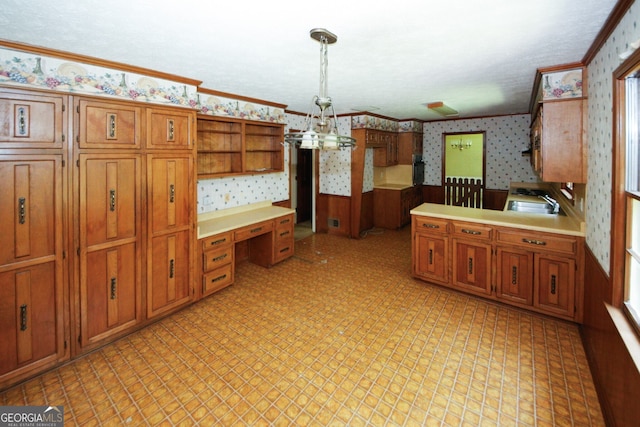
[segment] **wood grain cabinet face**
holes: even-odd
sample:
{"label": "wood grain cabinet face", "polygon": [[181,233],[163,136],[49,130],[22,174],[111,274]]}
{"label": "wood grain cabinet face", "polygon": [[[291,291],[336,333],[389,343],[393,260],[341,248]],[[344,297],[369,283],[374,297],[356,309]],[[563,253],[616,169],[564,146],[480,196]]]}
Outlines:
{"label": "wood grain cabinet face", "polygon": [[275,221],[273,240],[273,265],[293,255],[294,251],[294,219],[293,214],[273,220]]}
{"label": "wood grain cabinet face", "polygon": [[502,248],[498,247],[497,253],[496,294],[497,298],[514,302],[520,304],[531,306],[533,303],[533,253],[515,248]]}
{"label": "wood grain cabinet face", "polygon": [[453,286],[461,288],[471,292],[487,295],[492,294],[491,283],[491,245],[483,243],[455,238],[452,240]]}
{"label": "wood grain cabinet face", "polygon": [[232,237],[232,232],[207,237],[201,241],[202,273],[202,296],[207,296],[223,288],[232,284],[234,280],[234,272],[235,252]]}
{"label": "wood grain cabinet face", "polygon": [[549,312],[563,316],[573,317],[574,313],[575,283],[575,260],[567,258],[547,255],[537,255],[535,260],[534,301],[534,306]]}
{"label": "wood grain cabinet face", "polygon": [[84,349],[95,347],[108,338],[142,322],[141,301],[141,238],[142,234],[141,199],[142,157],[136,154],[92,154],[79,154],[79,179],[80,197],[79,201],[80,283],[79,289],[80,311],[80,346]]}
{"label": "wood grain cabinet face", "polygon": [[178,229],[190,226],[191,221],[193,157],[189,154],[158,155],[148,155],[147,164],[149,190],[148,195],[151,229],[153,233],[171,229]]}
{"label": "wood grain cabinet face", "polygon": [[194,139],[195,113],[187,110],[183,111],[175,109],[147,108],[147,148],[160,149],[191,149],[194,145]]}
{"label": "wood grain cabinet face", "polygon": [[62,306],[56,287],[56,269],[55,262],[43,263],[0,273],[0,338],[3,348],[0,354],[0,382],[5,375],[21,368],[26,368],[37,363],[54,363],[61,353],[58,345],[62,337],[62,328],[56,327]]}
{"label": "wood grain cabinet face", "polygon": [[64,127],[66,123],[65,116],[63,112],[64,96],[42,95],[17,90],[13,91],[3,90],[0,94],[0,149],[7,148],[62,148],[64,141]]}
{"label": "wood grain cabinet face", "polygon": [[106,102],[102,100],[85,99],[79,98],[76,102],[76,111],[78,115],[78,145],[80,149],[101,148],[124,149],[137,149],[141,147],[142,108],[133,104],[110,102]]}

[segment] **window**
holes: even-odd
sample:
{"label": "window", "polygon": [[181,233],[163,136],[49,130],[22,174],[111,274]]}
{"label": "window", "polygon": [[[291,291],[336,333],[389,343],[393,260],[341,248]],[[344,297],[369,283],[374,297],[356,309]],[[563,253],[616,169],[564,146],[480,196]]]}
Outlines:
{"label": "window", "polygon": [[616,82],[615,92],[617,109],[616,126],[616,142],[614,146],[614,177],[612,237],[612,279],[614,286],[614,293],[612,297],[614,304],[622,302],[624,309],[639,331],[640,325],[640,125],[640,54],[633,54],[615,73]]}

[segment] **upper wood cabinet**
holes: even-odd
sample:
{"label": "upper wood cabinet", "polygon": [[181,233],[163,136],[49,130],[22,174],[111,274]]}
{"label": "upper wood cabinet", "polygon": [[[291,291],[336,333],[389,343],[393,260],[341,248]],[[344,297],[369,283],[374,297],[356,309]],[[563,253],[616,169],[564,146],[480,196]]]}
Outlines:
{"label": "upper wood cabinet", "polygon": [[586,156],[587,150],[584,132],[584,115],[586,111],[586,99],[579,98],[565,100],[549,101],[541,103],[531,129],[532,165],[543,181],[548,182],[564,182],[585,183],[587,175],[587,165]]}
{"label": "upper wood cabinet", "polygon": [[66,119],[64,101],[66,97],[54,94],[44,94],[3,88],[0,94],[0,149],[11,148],[63,148]]}
{"label": "upper wood cabinet", "polygon": [[423,154],[423,134],[415,132],[400,132],[398,135],[398,164],[411,165],[413,161],[413,154]]}
{"label": "upper wood cabinet", "polygon": [[197,156],[197,175],[202,178],[241,174],[280,172],[284,170],[284,125],[275,123],[255,122],[231,118],[225,118],[202,115],[198,117]]}
{"label": "upper wood cabinet", "polygon": [[142,114],[143,108],[135,104],[120,102],[92,99],[78,98],[75,103],[75,107],[79,120],[77,134],[78,147],[82,149],[99,148],[124,149],[137,149],[141,147]]}
{"label": "upper wood cabinet", "polygon": [[146,109],[146,118],[147,128],[146,137],[147,141],[146,146],[153,149],[190,149],[194,147],[195,142],[194,138],[195,118],[195,114],[193,111],[177,109],[178,108],[166,109],[154,107]]}

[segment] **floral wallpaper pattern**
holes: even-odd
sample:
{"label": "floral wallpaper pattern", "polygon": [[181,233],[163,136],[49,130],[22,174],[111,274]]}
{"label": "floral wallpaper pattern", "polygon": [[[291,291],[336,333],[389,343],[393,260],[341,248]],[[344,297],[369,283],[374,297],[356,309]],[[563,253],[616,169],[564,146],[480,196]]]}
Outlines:
{"label": "floral wallpaper pattern", "polygon": [[279,108],[275,108],[265,105],[256,105],[252,103],[243,102],[230,98],[208,95],[200,92],[197,97],[197,103],[201,114],[232,117],[250,120],[265,121],[279,123],[285,123],[285,114],[283,110]]}
{"label": "floral wallpaper pattern", "polygon": [[629,45],[640,38],[640,4],[637,2],[632,5],[607,41],[588,66],[588,168],[586,218],[586,243],[600,263],[605,272],[609,272],[610,268],[611,219],[612,163],[613,138],[612,133],[613,120],[612,111],[613,72],[621,63],[619,55],[629,49]]}
{"label": "floral wallpaper pattern", "polygon": [[565,98],[582,97],[582,85],[583,81],[582,72],[582,68],[577,68],[579,69],[568,70],[552,73],[545,73],[542,77],[541,88],[542,92],[542,96],[544,100]]}
{"label": "floral wallpaper pattern", "polygon": [[363,128],[390,131],[398,131],[398,122],[394,120],[388,119],[367,115],[362,115],[358,116],[352,116],[351,121],[351,129],[361,129]]}
{"label": "floral wallpaper pattern", "polygon": [[424,141],[423,157],[425,164],[425,185],[441,185],[442,177],[442,134],[452,132],[468,132],[485,131],[486,167],[486,188],[493,189],[508,189],[510,182],[534,182],[539,181],[531,166],[529,156],[522,156],[522,151],[529,149],[530,114],[523,115],[501,116],[488,118],[447,120],[424,123]]}
{"label": "floral wallpaper pattern", "polygon": [[188,85],[158,78],[87,64],[72,62],[56,58],[3,48],[0,48],[0,83],[8,85],[23,86],[60,91],[65,92],[122,98],[135,101],[186,107],[194,109],[197,105],[196,86]]}

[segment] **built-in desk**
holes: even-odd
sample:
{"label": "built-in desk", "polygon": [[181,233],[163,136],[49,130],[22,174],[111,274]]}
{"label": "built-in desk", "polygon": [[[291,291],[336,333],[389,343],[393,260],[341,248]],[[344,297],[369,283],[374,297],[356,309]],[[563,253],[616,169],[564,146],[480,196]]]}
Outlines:
{"label": "built-in desk", "polygon": [[294,210],[273,205],[269,201],[198,215],[198,242],[200,257],[200,296],[206,296],[232,284],[234,280],[235,264],[235,245],[240,242],[248,242],[249,261],[267,268],[292,256],[294,252]]}

